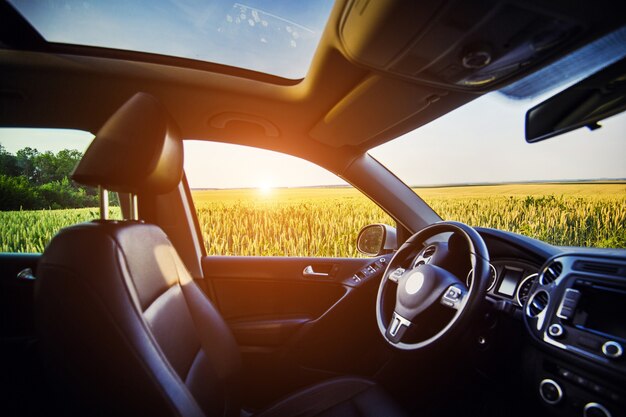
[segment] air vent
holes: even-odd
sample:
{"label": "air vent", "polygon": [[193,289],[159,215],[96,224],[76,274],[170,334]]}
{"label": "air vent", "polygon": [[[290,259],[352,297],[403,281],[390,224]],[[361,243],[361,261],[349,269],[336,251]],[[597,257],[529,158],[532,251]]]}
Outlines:
{"label": "air vent", "polygon": [[574,269],[578,270],[578,271],[594,273],[610,275],[619,275],[619,266],[617,265],[597,262],[583,261],[576,261],[574,264]]}
{"label": "air vent", "polygon": [[431,246],[426,247],[422,256],[425,258],[427,258],[432,257],[436,250],[436,247],[431,245]]}
{"label": "air vent", "polygon": [[535,318],[545,310],[549,302],[549,295],[545,290],[540,290],[532,295],[529,300],[527,306],[526,313],[530,318]]}
{"label": "air vent", "polygon": [[560,275],[562,271],[562,264],[559,262],[552,262],[545,270],[541,276],[540,281],[540,285],[548,285],[556,280]]}

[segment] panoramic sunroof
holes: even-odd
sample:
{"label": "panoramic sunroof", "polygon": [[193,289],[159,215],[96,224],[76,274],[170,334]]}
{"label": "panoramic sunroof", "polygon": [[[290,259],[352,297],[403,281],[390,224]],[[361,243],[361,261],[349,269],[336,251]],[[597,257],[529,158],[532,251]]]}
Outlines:
{"label": "panoramic sunroof", "polygon": [[151,53],[199,60],[243,68],[292,79],[300,79],[306,75],[323,29],[332,8],[333,0],[290,1],[286,0],[255,0],[236,2],[225,0],[109,0],[105,1],[89,0],[8,0],[48,42],[101,47]]}

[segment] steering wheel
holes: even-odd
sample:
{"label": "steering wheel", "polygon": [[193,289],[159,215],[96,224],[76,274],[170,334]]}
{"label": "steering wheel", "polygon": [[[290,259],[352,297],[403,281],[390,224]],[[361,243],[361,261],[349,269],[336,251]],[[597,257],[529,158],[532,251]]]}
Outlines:
{"label": "steering wheel", "polygon": [[[389,263],[382,278],[378,291],[376,309],[378,327],[385,340],[394,347],[403,350],[414,350],[423,349],[439,343],[465,327],[478,310],[486,292],[489,279],[489,256],[487,248],[482,238],[472,227],[459,222],[443,221],[428,226],[411,236],[398,250]],[[408,258],[420,248],[428,238],[451,231],[465,239],[469,249],[469,256],[472,267],[472,278],[469,290],[460,279],[428,258],[423,257],[423,250],[419,252],[416,261],[410,261],[413,266],[405,269]],[[456,311],[454,315],[447,324],[432,336],[419,342],[403,343],[402,339],[408,329],[419,325],[418,319],[421,313],[438,303]],[[385,317],[387,293],[395,288],[396,298],[391,320]]]}

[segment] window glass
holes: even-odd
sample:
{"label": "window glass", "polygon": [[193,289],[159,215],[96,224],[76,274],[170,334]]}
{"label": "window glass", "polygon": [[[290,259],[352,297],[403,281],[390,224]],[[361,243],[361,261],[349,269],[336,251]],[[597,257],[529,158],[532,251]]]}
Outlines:
{"label": "window glass", "polygon": [[293,79],[303,78],[307,72],[333,4],[332,0],[286,1],[268,0],[253,0],[242,3],[225,0],[202,1],[124,0],[91,1],[87,0],[40,1],[21,0],[9,1],[48,42],[62,43],[110,48],[158,54],[229,65]]}
{"label": "window glass", "polygon": [[185,141],[185,167],[208,255],[352,257],[360,256],[356,248],[356,238],[361,228],[372,223],[396,224],[392,219],[370,200],[336,176],[308,161],[274,152],[242,146],[201,141]]}
{"label": "window glass", "polygon": [[[585,127],[538,143],[528,144],[524,138],[525,111],[548,97],[542,96],[532,100],[511,100],[498,93],[490,93],[414,131],[371,150],[371,154],[400,177],[444,219],[461,221],[471,225],[489,227],[520,233],[555,245],[623,248],[626,244],[626,165],[623,160],[626,153],[626,114],[620,114],[601,121],[602,128],[591,131]],[[437,158],[423,155],[442,155]]]}
{"label": "window glass", "polygon": [[[32,253],[43,252],[46,245],[58,230],[69,225],[94,219],[99,217],[97,189],[78,185],[69,178],[72,171],[93,138],[92,134],[83,131],[52,129],[26,129],[0,128],[0,252],[27,252]],[[111,218],[121,218],[120,208],[116,206],[117,199],[116,195],[110,195],[112,206],[110,212]]]}

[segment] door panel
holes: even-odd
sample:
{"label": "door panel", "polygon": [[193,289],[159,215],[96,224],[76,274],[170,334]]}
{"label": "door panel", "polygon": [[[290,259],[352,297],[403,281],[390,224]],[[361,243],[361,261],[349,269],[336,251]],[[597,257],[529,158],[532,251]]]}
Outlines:
{"label": "door panel", "polygon": [[[261,404],[268,399],[277,397],[293,389],[333,376],[346,374],[372,376],[389,358],[390,353],[379,336],[375,318],[375,297],[381,276],[390,256],[365,259],[340,258],[251,257],[211,256],[203,258],[202,264],[205,277],[211,287],[217,306],[235,334],[243,356],[245,369],[245,399],[248,404]],[[266,383],[269,375],[273,383]]]}
{"label": "door panel", "polygon": [[3,318],[1,330],[3,339],[7,338],[28,337],[33,336],[34,332],[33,317],[33,301],[34,281],[27,279],[18,279],[17,274],[29,267],[33,273],[36,273],[36,266],[41,254],[7,253],[0,253],[0,295],[1,293],[0,303],[1,313]]}
{"label": "door panel", "polygon": [[17,274],[28,267],[36,274],[36,267],[40,254],[0,253],[0,329],[1,333],[0,342],[0,382],[3,392],[0,408],[7,415],[35,416],[43,414],[43,403],[49,406],[53,403],[47,399],[43,383],[43,374],[41,364],[37,354],[34,324],[33,305],[34,281],[30,279],[18,279]]}

